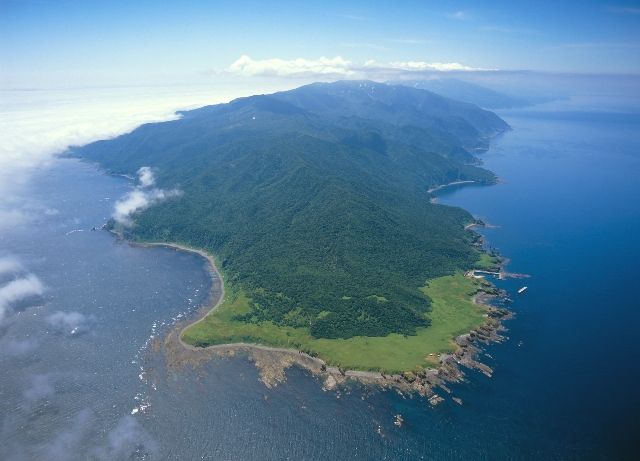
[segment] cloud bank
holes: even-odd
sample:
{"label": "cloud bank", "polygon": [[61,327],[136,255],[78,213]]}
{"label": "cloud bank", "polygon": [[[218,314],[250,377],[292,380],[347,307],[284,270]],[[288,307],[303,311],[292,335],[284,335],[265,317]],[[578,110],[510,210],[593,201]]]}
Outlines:
{"label": "cloud bank", "polygon": [[151,167],[143,166],[138,171],[138,185],[131,191],[115,203],[112,216],[115,221],[127,227],[133,226],[132,215],[166,199],[179,196],[183,193],[177,189],[167,190],[152,187],[155,183],[155,177]]}
{"label": "cloud bank", "polygon": [[470,66],[455,62],[398,61],[386,63],[381,63],[371,60],[361,64],[355,63],[338,56],[332,58],[322,57],[315,59],[300,58],[288,60],[276,58],[256,60],[246,55],[242,55],[226,69],[228,73],[249,76],[294,77],[311,77],[320,78],[324,77],[345,78],[370,78],[382,74],[388,74],[398,76],[398,74],[414,74],[422,72],[439,72],[462,71],[466,72],[496,70]]}
{"label": "cloud bank", "polygon": [[243,55],[229,66],[228,72],[250,76],[297,76],[320,75],[351,75],[355,72],[351,68],[353,64],[339,56],[332,58],[321,57],[317,59],[308,59],[300,58],[291,60],[287,60],[276,58],[261,60],[255,60],[248,56]]}
{"label": "cloud bank", "polygon": [[69,146],[86,144],[100,139],[107,139],[130,131],[143,123],[165,121],[179,118],[175,111],[190,109],[213,103],[226,102],[236,97],[252,94],[255,88],[242,88],[225,82],[219,85],[206,87],[90,88],[44,90],[40,89],[3,90],[0,100],[0,131],[2,138],[0,145],[0,232],[7,232],[46,219],[48,207],[33,198],[34,176],[51,165],[59,154],[65,151]]}

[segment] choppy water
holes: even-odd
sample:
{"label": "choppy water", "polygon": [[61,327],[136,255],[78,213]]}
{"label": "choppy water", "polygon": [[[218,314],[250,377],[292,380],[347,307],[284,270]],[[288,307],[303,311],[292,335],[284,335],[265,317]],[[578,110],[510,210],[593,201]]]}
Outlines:
{"label": "choppy water", "polygon": [[[526,295],[516,297],[517,318],[509,323],[511,341],[489,348],[486,360],[497,371],[492,379],[470,372],[469,383],[453,386],[454,394],[464,399],[463,407],[448,400],[434,409],[421,399],[406,399],[393,392],[370,391],[356,386],[342,393],[322,392],[319,382],[298,369],[289,371],[287,384],[268,391],[261,383],[252,364],[243,358],[215,360],[199,370],[167,371],[161,355],[149,347],[153,336],[160,338],[180,315],[190,315],[207,297],[211,282],[199,256],[159,248],[143,249],[116,242],[108,233],[89,230],[110,215],[113,200],[128,191],[127,181],[103,175],[91,166],[72,160],[60,160],[37,176],[28,190],[35,222],[0,235],[1,256],[11,255],[22,263],[21,273],[3,276],[4,280],[33,272],[48,288],[42,297],[17,307],[0,331],[0,459],[316,459],[631,459],[638,446],[640,401],[637,392],[640,356],[634,335],[640,320],[634,281],[638,256],[640,145],[638,117],[623,115],[598,116],[587,114],[548,117],[543,113],[505,113],[515,130],[501,138],[484,157],[487,166],[503,178],[504,184],[487,188],[466,187],[441,193],[440,202],[459,205],[501,227],[484,231],[491,243],[512,259],[510,270],[532,274]],[[404,427],[393,426],[394,415],[404,416]],[[513,292],[523,281],[509,281],[504,285]]]}

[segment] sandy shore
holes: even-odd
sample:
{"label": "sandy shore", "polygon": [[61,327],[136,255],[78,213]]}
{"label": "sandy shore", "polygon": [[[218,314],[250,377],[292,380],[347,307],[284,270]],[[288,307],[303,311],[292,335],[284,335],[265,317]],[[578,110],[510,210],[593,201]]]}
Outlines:
{"label": "sandy shore", "polygon": [[207,306],[201,306],[200,310],[204,313],[195,321],[190,323],[182,328],[178,336],[180,341],[185,348],[198,349],[182,341],[182,335],[185,329],[202,321],[210,314],[214,312],[224,301],[225,295],[225,289],[224,280],[216,264],[215,258],[210,254],[203,250],[198,249],[175,243],[151,242],[137,243],[139,242],[130,242],[131,246],[146,247],[163,247],[172,248],[178,250],[197,254],[204,258],[208,263],[210,272],[212,277],[212,284],[219,282],[220,288],[220,292],[216,300],[213,294]]}

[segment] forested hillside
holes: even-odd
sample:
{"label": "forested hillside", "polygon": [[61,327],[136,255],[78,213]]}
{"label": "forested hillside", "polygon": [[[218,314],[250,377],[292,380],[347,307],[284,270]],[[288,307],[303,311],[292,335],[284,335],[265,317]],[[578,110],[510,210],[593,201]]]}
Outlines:
{"label": "forested hillside", "polygon": [[227,281],[251,299],[251,310],[237,315],[236,320],[308,328],[313,337],[383,336],[393,332],[411,335],[428,323],[429,301],[420,289],[426,280],[472,267],[479,255],[472,243],[474,236],[463,227],[473,219],[461,209],[431,204],[427,190],[432,186],[459,180],[471,180],[487,184],[495,181],[494,175],[478,166],[470,151],[487,146],[488,138],[509,128],[498,116],[472,105],[452,101],[424,90],[366,82],[340,82],[329,84],[315,84],[276,94],[255,96],[183,113],[180,120],[144,125],[127,135],[72,150],[72,154],[95,161],[114,173],[134,174],[141,166],[151,166],[161,187],[179,188],[183,195],[162,202],[135,216],[135,225],[124,230],[130,239],[174,241],[209,250],[218,257]]}

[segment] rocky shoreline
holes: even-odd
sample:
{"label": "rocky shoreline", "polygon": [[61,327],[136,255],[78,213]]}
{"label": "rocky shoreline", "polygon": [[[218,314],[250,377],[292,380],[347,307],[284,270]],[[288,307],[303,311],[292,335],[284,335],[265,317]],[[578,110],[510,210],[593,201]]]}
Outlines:
{"label": "rocky shoreline", "polygon": [[[505,341],[503,321],[511,318],[512,314],[509,310],[487,304],[491,300],[507,294],[488,284],[473,297],[474,302],[486,308],[486,322],[468,333],[455,338],[456,350],[439,356],[439,365],[435,368],[429,368],[415,372],[409,371],[402,374],[386,374],[375,372],[342,369],[328,365],[321,359],[297,350],[271,347],[244,343],[214,345],[202,348],[184,343],[181,338],[182,331],[194,322],[186,322],[177,326],[165,337],[164,341],[158,340],[154,346],[158,350],[164,350],[169,368],[175,370],[185,366],[197,367],[217,357],[229,357],[244,356],[253,362],[258,370],[260,379],[266,387],[270,388],[286,382],[286,370],[292,366],[299,366],[322,381],[322,389],[328,391],[338,389],[350,380],[365,384],[412,394],[416,393],[426,398],[431,405],[436,405],[444,400],[440,391],[450,395],[451,391],[446,383],[465,381],[464,368],[478,370],[490,378],[493,372],[491,368],[477,360],[483,345]],[[221,295],[210,304],[209,309],[203,309],[203,314],[199,321],[216,308],[222,301],[224,295],[222,290]],[[193,250],[176,244],[144,244],[144,246],[167,246],[178,250],[191,251]],[[220,275],[215,267],[213,258],[197,249],[196,253],[206,258],[213,266],[212,275]],[[452,397],[456,403],[463,404],[459,398]]]}
{"label": "rocky shoreline", "polygon": [[[206,347],[195,347],[182,341],[181,336],[185,328],[202,320],[224,301],[224,284],[213,257],[205,251],[174,243],[154,242],[126,242],[132,246],[145,247],[165,247],[197,254],[205,259],[209,266],[214,286],[219,284],[220,290],[212,290],[210,301],[199,309],[200,315],[196,321],[183,322],[172,329],[163,340],[157,338],[152,347],[157,351],[163,350],[170,370],[178,371],[185,366],[197,368],[214,358],[245,356],[257,367],[261,381],[268,389],[286,381],[286,370],[294,365],[302,368],[322,381],[322,389],[326,391],[337,390],[351,381],[409,394],[417,394],[426,398],[430,405],[436,405],[444,401],[444,396],[452,393],[446,384],[465,381],[465,368],[479,371],[490,378],[494,370],[477,360],[485,345],[505,341],[503,321],[512,318],[512,312],[505,308],[492,306],[488,303],[497,298],[506,299],[506,293],[487,282],[473,297],[474,303],[481,305],[486,311],[486,321],[469,332],[455,338],[456,348],[453,352],[439,355],[437,367],[405,372],[401,374],[386,374],[375,372],[342,369],[328,365],[321,359],[297,350],[271,347],[254,344],[241,343],[214,345]],[[450,396],[455,403],[463,404],[462,400],[454,396]],[[500,268],[501,273],[507,260],[503,259]],[[112,231],[119,239],[123,239],[122,235]]]}
{"label": "rocky shoreline", "polygon": [[[244,356],[254,363],[258,370],[260,379],[266,387],[270,388],[286,382],[286,370],[294,365],[303,368],[322,381],[322,390],[336,390],[351,380],[367,385],[372,385],[405,393],[415,393],[427,398],[430,405],[435,405],[443,401],[442,393],[451,394],[447,384],[453,382],[460,382],[465,380],[464,368],[478,370],[490,378],[494,370],[477,360],[484,345],[505,341],[503,321],[511,318],[512,314],[507,309],[487,306],[487,321],[482,325],[454,339],[458,347],[454,352],[440,355],[438,367],[421,371],[387,375],[382,373],[353,370],[344,370],[329,366],[321,359],[296,350],[276,348],[244,343],[217,345],[200,348],[187,345],[180,340],[180,333],[185,325],[181,325],[171,331],[163,341],[159,339],[154,346],[158,350],[164,350],[169,368],[176,370],[188,365],[196,368],[217,357],[229,357]],[[476,302],[496,296],[484,293],[475,296]],[[462,404],[461,399],[455,398],[456,403]]]}

